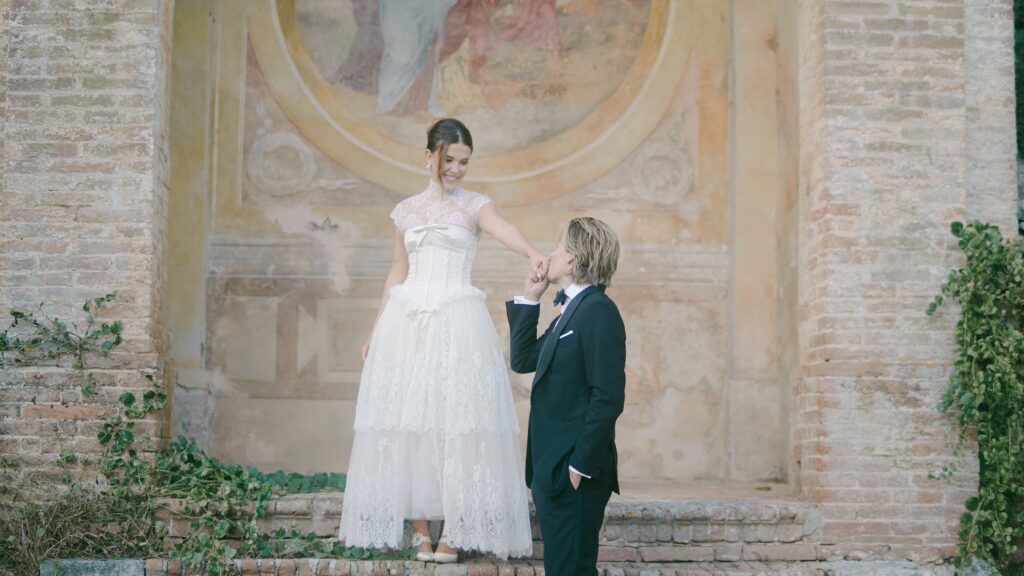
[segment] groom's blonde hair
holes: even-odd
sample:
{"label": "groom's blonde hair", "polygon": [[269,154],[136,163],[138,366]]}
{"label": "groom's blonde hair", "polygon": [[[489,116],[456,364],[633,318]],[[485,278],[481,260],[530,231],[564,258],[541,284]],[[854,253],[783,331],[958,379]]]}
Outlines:
{"label": "groom's blonde hair", "polygon": [[615,233],[609,225],[602,221],[591,217],[578,217],[570,220],[563,226],[559,234],[559,241],[574,258],[571,273],[572,280],[577,283],[586,283],[598,286],[609,286],[616,270],[620,251],[619,241]]}

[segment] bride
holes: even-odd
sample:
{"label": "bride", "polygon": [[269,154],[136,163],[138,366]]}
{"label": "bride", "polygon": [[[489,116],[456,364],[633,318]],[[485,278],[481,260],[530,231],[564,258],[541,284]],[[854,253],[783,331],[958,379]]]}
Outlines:
{"label": "bride", "polygon": [[[391,214],[396,227],[393,262],[373,331],[362,351],[364,363],[355,416],[354,435],[339,536],[348,546],[400,548],[406,519],[411,521],[412,545],[418,548],[417,560],[454,563],[459,549],[490,552],[501,558],[530,555],[532,548],[531,527],[519,453],[518,428],[505,361],[482,292],[471,284],[470,273],[481,230],[488,232],[516,252],[529,258],[538,279],[546,275],[547,261],[516,227],[501,218],[487,197],[461,187],[473,150],[472,135],[458,119],[441,119],[428,130],[426,160],[432,176],[426,190],[399,203]],[[435,552],[427,527],[427,520],[444,520],[442,534]]]}

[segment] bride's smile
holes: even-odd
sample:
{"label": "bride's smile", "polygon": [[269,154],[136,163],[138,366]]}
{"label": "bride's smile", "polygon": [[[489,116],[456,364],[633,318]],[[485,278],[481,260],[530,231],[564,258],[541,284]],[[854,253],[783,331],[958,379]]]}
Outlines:
{"label": "bride's smile", "polygon": [[[468,145],[461,143],[452,143],[441,149],[427,152],[428,164],[435,175],[434,179],[439,181],[445,191],[450,192],[459,186],[467,173],[472,149]],[[438,167],[439,161],[442,164]]]}

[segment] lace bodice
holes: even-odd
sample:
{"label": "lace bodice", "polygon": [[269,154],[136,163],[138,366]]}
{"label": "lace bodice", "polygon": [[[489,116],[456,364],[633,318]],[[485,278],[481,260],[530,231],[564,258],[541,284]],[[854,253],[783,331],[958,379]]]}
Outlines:
{"label": "lace bodice", "polygon": [[481,206],[490,201],[486,196],[460,188],[444,194],[438,184],[432,182],[425,191],[399,203],[391,215],[402,232],[409,263],[408,274],[403,284],[393,287],[391,295],[404,300],[410,308],[416,310],[430,310],[445,302],[469,296],[478,296],[479,291],[472,287],[470,275],[479,238],[478,212]]}
{"label": "lace bodice", "polygon": [[478,212],[483,205],[491,201],[487,196],[459,187],[450,192],[445,192],[439,184],[431,180],[425,191],[399,202],[390,215],[396,225],[403,233],[412,228],[427,225],[454,225],[459,226],[476,234],[479,233]]}

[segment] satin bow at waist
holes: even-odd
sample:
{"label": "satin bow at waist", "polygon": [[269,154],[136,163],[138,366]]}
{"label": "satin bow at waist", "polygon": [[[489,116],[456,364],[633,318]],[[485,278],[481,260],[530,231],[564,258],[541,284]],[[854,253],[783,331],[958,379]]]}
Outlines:
{"label": "satin bow at waist", "polygon": [[428,297],[423,292],[402,284],[390,288],[389,295],[391,299],[405,307],[407,316],[415,321],[417,325],[424,326],[424,322],[435,315],[440,308],[446,305],[468,299],[476,299],[482,301],[486,299],[485,293],[475,287],[467,286]]}

